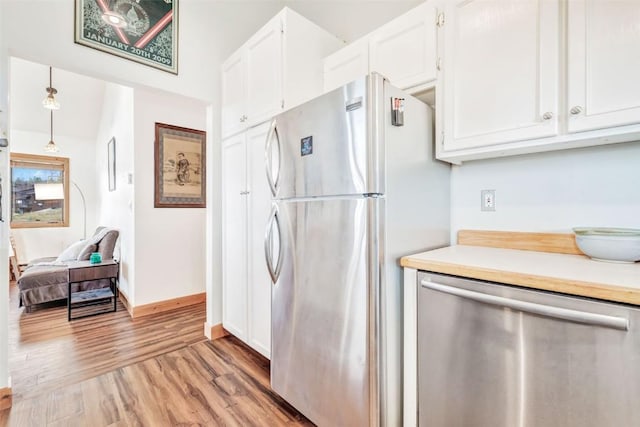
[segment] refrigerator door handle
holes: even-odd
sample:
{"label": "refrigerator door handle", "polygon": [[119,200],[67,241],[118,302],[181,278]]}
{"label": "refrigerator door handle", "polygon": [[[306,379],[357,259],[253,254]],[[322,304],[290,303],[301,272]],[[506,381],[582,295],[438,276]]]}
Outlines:
{"label": "refrigerator door handle", "polygon": [[[281,159],[282,153],[279,136],[277,129],[277,123],[275,117],[271,122],[269,130],[266,138],[265,149],[265,159],[267,179],[269,185],[274,198],[277,194],[280,176],[280,169],[282,158]],[[274,135],[277,143],[278,157],[278,168],[274,182],[273,172],[272,142],[274,138]]]}
{"label": "refrigerator door handle", "polygon": [[[283,249],[279,219],[277,206],[274,205],[270,214],[265,235],[265,255],[267,268],[273,283],[275,285],[279,278],[282,265]],[[273,226],[275,222],[278,232],[278,259],[275,268],[273,266],[273,255],[272,251],[273,241]]]}
{"label": "refrigerator door handle", "polygon": [[626,331],[629,329],[629,320],[625,318],[569,309],[547,305],[534,303],[486,294],[423,280],[420,285],[425,288],[488,304],[536,314],[542,316],[561,319],[590,325],[606,327]]}
{"label": "refrigerator door handle", "polygon": [[265,234],[264,244],[265,258],[268,271],[273,283],[275,283],[275,273],[272,266],[272,235],[273,223],[275,219],[275,205],[270,214],[269,218],[267,222],[267,226]]}

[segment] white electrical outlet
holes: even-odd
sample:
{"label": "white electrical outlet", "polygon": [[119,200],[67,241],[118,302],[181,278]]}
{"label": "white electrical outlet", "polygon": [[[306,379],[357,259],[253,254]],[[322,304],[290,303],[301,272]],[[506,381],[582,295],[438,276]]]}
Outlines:
{"label": "white electrical outlet", "polygon": [[481,211],[495,211],[495,190],[481,190]]}

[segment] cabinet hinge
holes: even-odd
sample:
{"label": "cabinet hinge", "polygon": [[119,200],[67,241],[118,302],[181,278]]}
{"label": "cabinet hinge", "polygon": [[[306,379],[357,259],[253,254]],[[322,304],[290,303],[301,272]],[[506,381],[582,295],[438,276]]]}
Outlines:
{"label": "cabinet hinge", "polygon": [[284,99],[282,100],[281,101],[281,108],[284,109],[285,103]]}
{"label": "cabinet hinge", "polygon": [[445,139],[445,135],[443,130],[441,133],[441,145],[444,146]]}
{"label": "cabinet hinge", "polygon": [[438,14],[436,24],[439,27],[443,27],[445,22],[445,16],[443,12]]}
{"label": "cabinet hinge", "polygon": [[285,30],[284,29],[284,24],[281,20],[280,25],[280,29],[282,34],[284,34]]}
{"label": "cabinet hinge", "polygon": [[439,72],[442,68],[442,58],[440,57],[438,57],[436,63],[436,67]]}

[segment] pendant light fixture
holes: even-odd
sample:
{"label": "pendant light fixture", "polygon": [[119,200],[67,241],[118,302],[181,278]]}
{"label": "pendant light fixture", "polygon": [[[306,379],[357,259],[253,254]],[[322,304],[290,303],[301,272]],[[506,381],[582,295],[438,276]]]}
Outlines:
{"label": "pendant light fixture", "polygon": [[44,150],[48,152],[55,153],[59,151],[58,147],[55,143],[53,139],[53,110],[51,110],[50,113],[50,140],[46,146],[45,145]]}
{"label": "pendant light fixture", "polygon": [[49,67],[49,87],[45,88],[48,94],[46,98],[42,102],[43,107],[52,110],[59,110],[60,106],[59,102],[56,100],[54,95],[57,94],[57,90],[52,86],[52,67]]}

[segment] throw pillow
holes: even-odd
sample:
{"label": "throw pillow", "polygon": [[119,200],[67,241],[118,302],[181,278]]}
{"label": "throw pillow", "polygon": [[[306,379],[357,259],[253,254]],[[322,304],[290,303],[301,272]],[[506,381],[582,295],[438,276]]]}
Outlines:
{"label": "throw pillow", "polygon": [[79,261],[84,261],[89,260],[91,253],[96,252],[97,250],[97,245],[93,244],[86,245],[79,253],[77,257],[78,262]]}
{"label": "throw pillow", "polygon": [[56,262],[63,262],[75,260],[77,259],[82,250],[86,245],[86,240],[81,240],[72,244],[67,248],[57,257]]}

